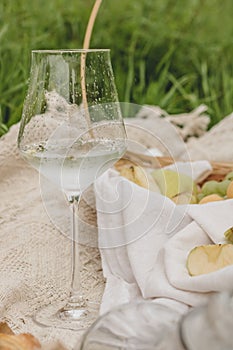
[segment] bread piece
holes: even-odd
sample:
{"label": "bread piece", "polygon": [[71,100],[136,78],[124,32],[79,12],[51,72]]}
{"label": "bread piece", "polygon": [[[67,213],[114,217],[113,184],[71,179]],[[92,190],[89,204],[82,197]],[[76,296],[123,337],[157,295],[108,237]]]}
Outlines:
{"label": "bread piece", "polygon": [[1,333],[0,336],[0,350],[34,350],[42,348],[39,342],[33,335],[29,334],[21,334],[17,335],[11,334],[5,334]]}
{"label": "bread piece", "polygon": [[42,350],[68,350],[59,342],[54,342],[56,343],[48,344],[44,345],[41,349]]}
{"label": "bread piece", "polygon": [[10,328],[6,322],[0,322],[0,333],[9,334],[14,334],[14,333],[11,328]]}

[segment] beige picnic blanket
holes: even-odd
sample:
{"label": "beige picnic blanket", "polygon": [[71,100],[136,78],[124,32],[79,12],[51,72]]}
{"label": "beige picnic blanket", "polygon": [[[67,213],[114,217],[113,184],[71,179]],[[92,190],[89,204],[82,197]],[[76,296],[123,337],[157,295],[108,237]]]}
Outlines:
{"label": "beige picnic blanket", "polygon": [[[74,348],[75,344],[80,341],[81,334],[73,331],[62,331],[55,328],[50,329],[38,327],[31,319],[31,315],[42,306],[57,300],[65,300],[69,292],[71,260],[69,233],[68,227],[69,211],[68,206],[64,202],[64,196],[58,191],[51,191],[50,201],[45,190],[46,186],[38,173],[23,161],[18,153],[16,141],[18,130],[18,125],[14,125],[4,137],[0,138],[0,260],[1,279],[0,284],[0,321],[7,321],[15,332],[29,332],[36,336],[44,344],[58,340],[62,342],[68,349]],[[87,197],[89,209],[84,205],[83,213],[92,216],[90,225],[82,221],[81,230],[84,234],[80,236],[83,244],[81,252],[83,293],[90,299],[101,301],[104,285],[98,249],[96,247],[96,232],[93,201]],[[222,149],[224,149],[224,160],[233,160],[232,135],[232,115],[219,125],[219,134],[216,126],[213,137],[208,137],[208,133],[200,138],[200,149],[205,151],[208,159],[208,148],[210,157],[218,159],[223,156]],[[198,151],[198,141],[195,140],[195,158],[202,158],[204,152]],[[222,130],[226,130],[223,144]],[[146,133],[148,129],[145,122],[144,132]],[[139,136],[137,128],[135,139]],[[154,132],[150,125],[150,132]],[[170,135],[166,135],[168,141]]]}

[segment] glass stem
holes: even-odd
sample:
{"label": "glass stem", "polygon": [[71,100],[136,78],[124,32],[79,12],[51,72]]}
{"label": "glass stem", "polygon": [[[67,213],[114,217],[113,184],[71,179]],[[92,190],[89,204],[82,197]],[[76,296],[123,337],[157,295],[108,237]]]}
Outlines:
{"label": "glass stem", "polygon": [[68,197],[71,209],[71,240],[72,245],[71,250],[72,248],[71,255],[72,262],[71,271],[72,275],[71,276],[71,290],[70,295],[68,301],[68,306],[74,308],[85,307],[85,301],[82,295],[81,275],[80,272],[80,256],[78,240],[78,229],[76,223],[75,207],[76,201],[78,206],[80,201],[80,195],[76,196],[72,195]]}

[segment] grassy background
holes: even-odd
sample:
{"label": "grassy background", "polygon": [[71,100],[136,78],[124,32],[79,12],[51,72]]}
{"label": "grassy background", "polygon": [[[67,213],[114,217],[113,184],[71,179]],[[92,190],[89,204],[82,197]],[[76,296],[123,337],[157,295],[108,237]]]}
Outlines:
{"label": "grassy background", "polygon": [[[232,111],[233,91],[233,29],[232,22],[233,0],[116,0],[103,0],[96,22],[91,43],[91,48],[110,48],[120,102],[158,105],[171,113],[189,111],[203,102],[208,106],[212,126]],[[0,135],[20,119],[23,101],[26,91],[30,65],[30,49],[61,48],[81,48],[86,27],[94,0],[78,0],[68,2],[64,0],[1,0],[0,5]]]}

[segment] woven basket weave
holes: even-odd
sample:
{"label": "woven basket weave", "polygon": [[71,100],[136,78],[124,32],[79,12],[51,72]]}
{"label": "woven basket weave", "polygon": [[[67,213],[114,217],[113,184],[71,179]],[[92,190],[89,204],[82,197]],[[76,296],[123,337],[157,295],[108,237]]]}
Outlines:
{"label": "woven basket weave", "polygon": [[[133,164],[152,169],[159,168],[173,164],[175,161],[174,159],[167,157],[154,157],[142,154],[138,154],[131,152],[126,152],[125,156],[116,164],[116,169],[120,169],[121,167]],[[197,183],[201,185],[205,182],[211,180],[221,181],[229,172],[233,171],[233,163],[229,162],[215,162],[209,161],[212,167],[212,171],[205,172],[199,179],[198,177]]]}
{"label": "woven basket weave", "polygon": [[[93,188],[89,188],[88,190],[82,198],[80,205],[80,209],[79,218],[81,222],[81,232],[83,232],[82,241],[86,241],[91,242],[91,246],[97,246],[97,216],[95,204],[95,200]],[[116,170],[120,170],[122,167],[133,165],[138,165],[147,168],[155,169],[156,168],[161,168],[165,166],[170,165],[174,163],[174,159],[167,157],[155,157],[149,156],[142,154],[138,154],[130,152],[126,152],[123,158],[118,161],[115,166]],[[226,174],[233,170],[233,163],[223,162],[210,162],[212,167],[212,171],[208,171],[203,174],[196,182],[201,186],[205,182],[211,180],[222,181]]]}

